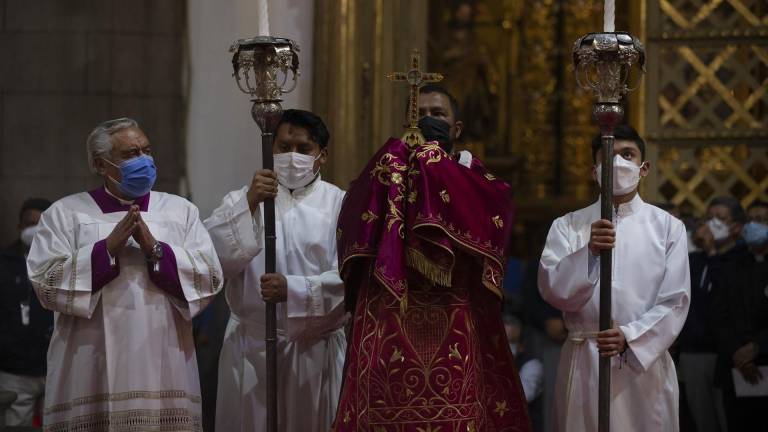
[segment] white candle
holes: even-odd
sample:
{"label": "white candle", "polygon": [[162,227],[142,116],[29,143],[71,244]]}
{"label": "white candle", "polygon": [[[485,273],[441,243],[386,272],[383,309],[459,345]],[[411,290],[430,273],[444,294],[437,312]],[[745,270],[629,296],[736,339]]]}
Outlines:
{"label": "white candle", "polygon": [[264,36],[269,36],[270,32],[269,25],[268,0],[258,0],[258,34]]}
{"label": "white candle", "polygon": [[614,23],[615,19],[615,0],[605,0],[604,7],[604,32],[615,32],[615,27]]}

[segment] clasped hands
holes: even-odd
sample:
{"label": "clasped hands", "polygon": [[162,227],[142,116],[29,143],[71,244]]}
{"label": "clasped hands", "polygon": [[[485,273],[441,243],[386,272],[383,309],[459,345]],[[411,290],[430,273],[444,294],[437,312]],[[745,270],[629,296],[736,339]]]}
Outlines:
{"label": "clasped hands", "polygon": [[144,221],[137,205],[132,205],[124,217],[115,227],[106,239],[106,243],[107,249],[111,257],[117,257],[126,245],[129,238],[133,238],[139,245],[145,257],[149,259],[152,255],[154,246],[157,242]]}

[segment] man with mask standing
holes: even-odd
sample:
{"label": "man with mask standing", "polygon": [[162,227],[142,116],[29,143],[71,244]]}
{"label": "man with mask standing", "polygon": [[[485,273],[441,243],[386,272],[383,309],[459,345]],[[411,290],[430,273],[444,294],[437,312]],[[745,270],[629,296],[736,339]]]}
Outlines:
{"label": "man with mask standing", "polygon": [[723,265],[722,270],[713,276],[714,329],[719,353],[715,375],[716,384],[722,389],[726,416],[729,431],[768,430],[765,421],[765,408],[768,404],[768,394],[744,395],[736,388],[735,381],[741,381],[747,389],[760,383],[765,384],[768,374],[764,373],[768,364],[768,261],[768,228],[765,211],[765,203],[759,203],[748,210],[753,219],[742,227],[742,236],[750,253],[737,255]]}
{"label": "man with mask standing", "polygon": [[491,174],[467,152],[453,153],[453,144],[462,132],[454,100],[448,92],[435,84],[420,87],[418,102],[419,126],[426,143],[411,145],[392,137],[376,153],[349,189],[340,214],[338,228],[340,271],[346,287],[345,306],[354,314],[341,396],[333,427],[336,432],[389,431],[530,431],[526,401],[502,323],[502,284],[514,215],[510,186]]}
{"label": "man with mask standing", "polygon": [[42,402],[45,384],[46,362],[46,354],[53,324],[53,316],[51,312],[43,309],[36,297],[27,275],[25,261],[41,215],[52,204],[45,199],[33,198],[25,201],[22,205],[19,216],[19,238],[11,245],[0,252],[0,391],[10,391],[16,393],[16,399],[6,414],[6,424],[10,426],[31,426],[36,405]]}
{"label": "man with mask standing", "polygon": [[[277,303],[278,353],[278,427],[281,431],[324,432],[328,430],[335,410],[341,383],[344,354],[346,347],[344,332],[345,314],[343,303],[344,287],[338,273],[336,246],[336,222],[345,192],[320,178],[319,170],[327,159],[329,134],[322,120],[310,111],[286,110],[276,128],[274,144],[274,171],[258,170],[250,184],[225,196],[222,203],[205,222],[213,240],[228,282],[226,293],[231,313],[220,358],[217,402],[216,429],[224,431],[258,431],[266,428],[265,384],[266,380],[266,350],[264,338],[265,302]],[[269,198],[275,198],[276,220],[276,274],[265,274],[262,202]]]}
{"label": "man with mask standing", "polygon": [[28,273],[41,304],[55,313],[55,326],[49,350],[44,425],[48,431],[153,430],[201,431],[200,395],[191,319],[200,312],[221,288],[223,280],[220,266],[209,236],[199,219],[197,208],[182,197],[151,190],[157,177],[149,140],[134,120],[123,118],[102,123],[90,133],[86,145],[90,169],[103,179],[103,187],[62,198],[43,213],[27,259]]}
{"label": "man with mask standing", "polygon": [[[648,174],[650,167],[645,158],[645,143],[633,128],[622,125],[614,130],[614,216],[612,221],[600,220],[600,202],[561,217],[552,224],[541,260],[539,272],[539,289],[545,300],[562,311],[569,334],[562,351],[557,384],[556,419],[558,431],[597,431],[597,403],[598,361],[600,356],[612,358],[611,431],[678,431],[678,388],[674,365],[667,351],[682,327],[688,310],[690,291],[686,230],[682,223],[665,211],[642,201],[637,191],[640,179]],[[613,248],[613,329],[598,332],[600,251]],[[601,139],[599,135],[592,143],[593,160],[601,161]],[[593,168],[593,177],[599,181],[601,167],[599,163]]]}
{"label": "man with mask standing", "polygon": [[718,432],[727,430],[722,393],[715,381],[717,355],[716,324],[714,318],[715,303],[714,299],[713,282],[724,270],[728,263],[746,258],[749,253],[740,236],[741,231],[747,217],[740,203],[736,198],[726,196],[714,197],[709,203],[705,221],[698,226],[693,235],[694,250],[689,255],[691,275],[691,300],[688,316],[678,340],[680,371],[680,376],[684,380],[687,404],[694,422],[699,432]]}

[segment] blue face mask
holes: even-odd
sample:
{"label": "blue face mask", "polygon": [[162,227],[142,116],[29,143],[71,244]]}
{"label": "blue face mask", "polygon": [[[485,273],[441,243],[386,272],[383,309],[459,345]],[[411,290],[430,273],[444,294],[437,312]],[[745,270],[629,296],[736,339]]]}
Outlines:
{"label": "blue face mask", "polygon": [[117,184],[119,190],[128,197],[133,198],[138,198],[148,193],[152,188],[156,180],[156,168],[152,157],[147,155],[143,155],[121,162],[119,166],[109,161],[106,162],[120,169],[122,177],[122,181],[118,182],[111,178],[109,179]]}
{"label": "blue face mask", "polygon": [[755,247],[764,245],[768,239],[768,225],[756,222],[749,222],[742,228],[742,236],[747,244],[748,246]]}

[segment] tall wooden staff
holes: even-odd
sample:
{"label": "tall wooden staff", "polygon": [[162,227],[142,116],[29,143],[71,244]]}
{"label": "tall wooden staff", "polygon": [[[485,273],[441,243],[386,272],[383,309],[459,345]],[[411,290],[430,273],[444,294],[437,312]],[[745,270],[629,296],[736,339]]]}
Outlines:
{"label": "tall wooden staff", "polygon": [[[237,40],[231,47],[230,52],[234,53],[232,60],[236,82],[241,91],[250,95],[253,103],[251,114],[261,131],[263,168],[273,170],[273,149],[274,131],[282,113],[280,96],[293,90],[296,86],[298,75],[298,55],[299,47],[292,40],[267,36],[259,36],[254,38]],[[266,374],[267,432],[277,432],[278,411],[277,406],[277,331],[276,304],[267,301],[265,311]],[[276,273],[275,228],[275,208],[274,199],[266,199],[264,203],[265,273]],[[290,88],[285,87],[290,76],[292,83]]]}
{"label": "tall wooden staff", "polygon": [[[598,95],[598,100],[593,109],[593,117],[599,125],[602,137],[601,148],[602,157],[601,182],[601,219],[613,221],[613,160],[614,128],[623,120],[624,110],[620,102],[621,97],[630,91],[627,84],[632,66],[636,64],[643,72],[645,59],[644,48],[638,39],[626,32],[614,32],[614,17],[615,7],[614,0],[606,0],[605,9],[604,32],[587,34],[576,41],[573,50],[573,58],[577,82],[583,88],[594,91]],[[612,329],[612,250],[602,250],[600,257],[600,298],[599,331]],[[610,432],[611,357],[600,357],[599,370],[598,432]]]}

